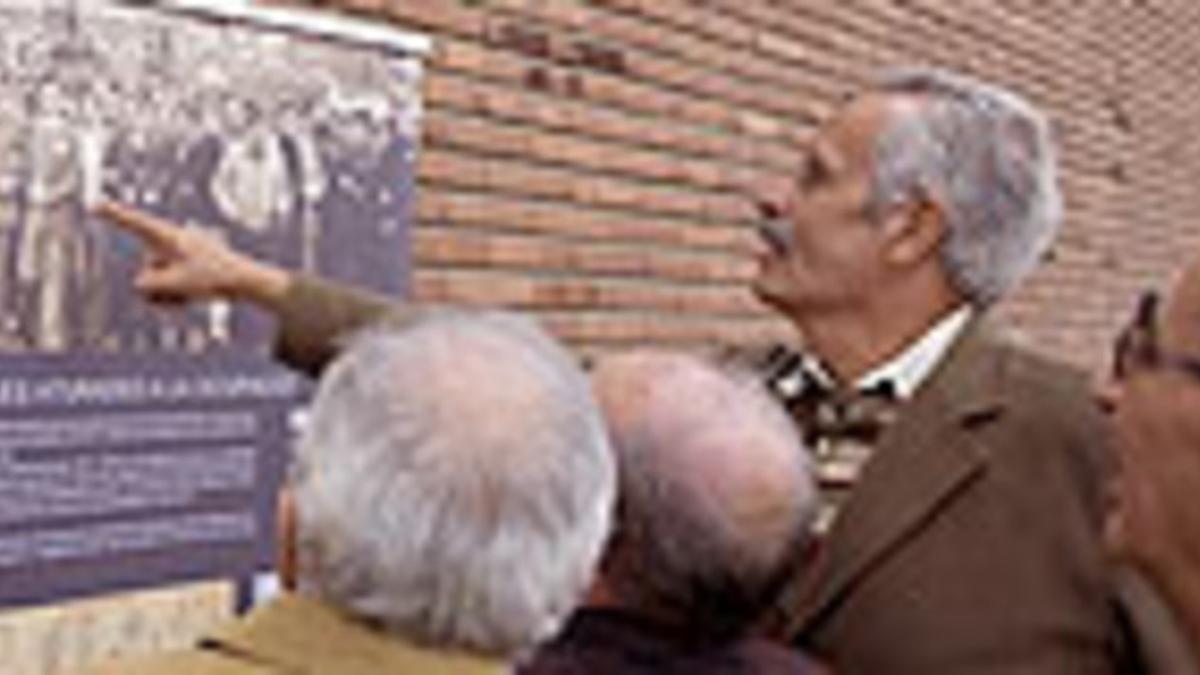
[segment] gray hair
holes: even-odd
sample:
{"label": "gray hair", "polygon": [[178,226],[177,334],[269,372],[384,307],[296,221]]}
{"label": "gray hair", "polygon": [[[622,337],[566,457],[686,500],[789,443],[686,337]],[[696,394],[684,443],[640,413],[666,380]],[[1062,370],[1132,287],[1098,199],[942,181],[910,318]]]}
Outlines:
{"label": "gray hair", "polygon": [[727,634],[744,630],[775,597],[802,550],[816,508],[817,494],[808,456],[790,419],[751,374],[718,367],[687,355],[645,352],[610,358],[600,363],[594,377],[618,458],[620,494],[616,527],[604,564],[605,582],[622,602],[642,611],[685,626],[696,635]]}
{"label": "gray hair", "polygon": [[917,110],[894,117],[876,144],[874,181],[870,209],[877,217],[893,204],[922,190],[944,208],[948,232],[941,251],[942,259],[953,284],[973,304],[984,307],[999,299],[1033,268],[1052,243],[1062,220],[1063,204],[1057,179],[1056,154],[1047,120],[1035,107],[1011,92],[955,74],[931,69],[905,69],[883,74],[876,89],[882,93],[914,96],[922,101]]}
{"label": "gray hair", "polygon": [[298,448],[294,489],[298,526],[299,589],[345,609],[348,613],[420,643],[512,658],[556,632],[591,582],[610,524],[616,489],[615,467],[602,419],[587,378],[565,350],[530,321],[503,313],[467,313],[448,310],[420,315],[407,326],[383,324],[357,336],[327,371],[316,394],[309,428]]}

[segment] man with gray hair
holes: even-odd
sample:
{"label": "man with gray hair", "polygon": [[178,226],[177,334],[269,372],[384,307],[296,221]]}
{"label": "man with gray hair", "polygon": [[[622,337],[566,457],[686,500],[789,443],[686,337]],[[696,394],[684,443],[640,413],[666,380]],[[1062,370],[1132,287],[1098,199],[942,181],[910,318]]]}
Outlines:
{"label": "man with gray hair", "polygon": [[593,386],[602,407],[617,460],[620,494],[614,531],[587,605],[572,617],[562,634],[539,650],[520,675],[654,674],[797,675],[817,672],[798,652],[748,635],[803,553],[817,501],[808,455],[788,417],[750,372],[725,371],[689,355],[644,351],[602,358],[593,372]]}
{"label": "man with gray hair", "polygon": [[1099,417],[1089,405],[1085,376],[1015,345],[986,314],[1044,256],[1059,226],[1062,208],[1048,123],[1029,103],[1002,89],[946,72],[919,70],[894,73],[848,104],[818,130],[800,157],[798,173],[785,190],[761,200],[763,246],[754,288],[758,296],[789,319],[804,337],[807,357],[775,358],[770,380],[819,454],[819,472],[828,500],[820,522],[825,535],[818,562],[779,601],[779,626],[785,635],[831,661],[833,668],[858,675],[912,673],[1107,673],[1117,671],[1122,641],[1100,545],[1105,454]]}
{"label": "man with gray hair", "polygon": [[292,591],[214,635],[193,651],[112,666],[111,673],[388,673],[435,674],[501,673],[557,631],[590,584],[606,537],[615,500],[615,468],[601,417],[583,373],[565,350],[528,320],[505,314],[432,310],[407,316],[404,322],[383,322],[355,336],[322,377],[281,510],[281,574]]}

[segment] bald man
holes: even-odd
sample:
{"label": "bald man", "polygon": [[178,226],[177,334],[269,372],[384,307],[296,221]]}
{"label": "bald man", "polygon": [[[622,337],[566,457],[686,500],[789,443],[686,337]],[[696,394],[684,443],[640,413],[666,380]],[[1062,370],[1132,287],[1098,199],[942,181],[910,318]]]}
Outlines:
{"label": "bald man", "polygon": [[816,490],[808,456],[787,416],[751,374],[723,370],[690,355],[643,351],[602,359],[593,373],[593,388],[602,410],[617,459],[620,497],[616,525],[587,605],[576,613],[558,638],[542,648],[520,675],[580,675],[616,673],[672,675],[816,673],[816,667],[794,651],[747,635],[795,565],[816,508]]}

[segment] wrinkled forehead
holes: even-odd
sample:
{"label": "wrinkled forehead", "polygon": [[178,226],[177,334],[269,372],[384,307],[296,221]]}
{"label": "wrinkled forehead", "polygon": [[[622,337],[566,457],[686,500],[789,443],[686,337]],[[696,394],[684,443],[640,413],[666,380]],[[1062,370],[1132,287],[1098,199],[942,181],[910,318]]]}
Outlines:
{"label": "wrinkled forehead", "polygon": [[865,169],[873,165],[878,138],[898,116],[917,108],[916,99],[877,93],[869,93],[850,98],[828,118],[820,123],[808,143],[808,151],[835,164],[834,168]]}

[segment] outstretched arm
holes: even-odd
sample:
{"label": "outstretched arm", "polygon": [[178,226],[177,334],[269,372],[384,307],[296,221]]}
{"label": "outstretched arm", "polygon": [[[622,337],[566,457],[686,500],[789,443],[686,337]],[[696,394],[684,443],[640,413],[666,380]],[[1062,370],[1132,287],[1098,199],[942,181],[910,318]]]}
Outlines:
{"label": "outstretched arm", "polygon": [[202,231],[186,228],[143,211],[113,202],[104,202],[96,209],[99,214],[138,239],[146,249],[145,261],[134,279],[134,288],[148,300],[158,304],[184,304],[196,301],[225,299],[253,304],[274,315],[278,321],[275,354],[286,365],[316,376],[336,354],[340,337],[379,320],[404,320],[417,311],[417,307],[344,285],[298,274],[241,253]]}

